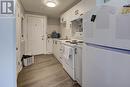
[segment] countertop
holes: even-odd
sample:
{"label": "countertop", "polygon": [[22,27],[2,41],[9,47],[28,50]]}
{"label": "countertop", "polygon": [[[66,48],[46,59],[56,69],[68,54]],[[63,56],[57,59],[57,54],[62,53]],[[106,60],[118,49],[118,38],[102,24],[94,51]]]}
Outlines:
{"label": "countertop", "polygon": [[65,45],[67,45],[73,47],[78,47],[82,48],[83,47],[83,43],[73,44],[72,44],[68,42],[65,41],[73,41],[71,40],[64,40],[58,39],[54,39],[52,40],[58,41]]}

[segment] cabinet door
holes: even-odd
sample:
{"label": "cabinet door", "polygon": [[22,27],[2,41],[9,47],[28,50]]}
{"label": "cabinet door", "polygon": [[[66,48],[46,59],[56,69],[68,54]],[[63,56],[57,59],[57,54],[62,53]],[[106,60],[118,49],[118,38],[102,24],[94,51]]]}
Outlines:
{"label": "cabinet door", "polygon": [[52,54],[53,44],[53,40],[51,39],[47,39],[47,52],[48,54]]}
{"label": "cabinet door", "polygon": [[82,48],[76,47],[75,50],[75,73],[77,82],[81,85],[82,83]]}
{"label": "cabinet door", "polygon": [[53,52],[54,56],[58,59],[56,60],[60,60],[58,61],[62,63],[62,57],[61,59],[62,52],[61,54],[62,48],[61,50],[62,47],[60,46],[62,46],[60,41],[53,40]]}
{"label": "cabinet door", "polygon": [[57,53],[58,51],[57,56],[59,60],[60,58],[60,42],[58,40],[57,47]]}
{"label": "cabinet door", "polygon": [[56,53],[56,57],[60,62],[60,42],[58,41],[56,41],[56,50],[55,48]]}
{"label": "cabinet door", "polygon": [[57,41],[55,40],[53,40],[53,53],[56,58],[57,46]]}

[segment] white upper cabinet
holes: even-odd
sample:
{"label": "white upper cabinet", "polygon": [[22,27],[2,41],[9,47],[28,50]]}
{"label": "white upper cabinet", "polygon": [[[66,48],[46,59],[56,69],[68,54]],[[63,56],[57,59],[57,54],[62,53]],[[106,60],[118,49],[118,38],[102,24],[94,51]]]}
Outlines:
{"label": "white upper cabinet", "polygon": [[95,7],[96,5],[96,0],[83,0],[81,1],[76,5],[67,11],[63,14],[62,14],[60,18],[60,22],[62,25],[66,25],[64,26],[66,27],[62,28],[62,37],[64,38],[68,37],[70,40],[72,36],[72,21],[76,20],[77,19],[82,17],[82,15],[86,13],[87,12],[89,12],[87,11]]}
{"label": "white upper cabinet", "polygon": [[66,17],[64,13],[60,18],[60,23],[64,23],[66,21]]}
{"label": "white upper cabinet", "polygon": [[66,21],[72,21],[79,18],[81,16],[85,13],[90,9],[96,6],[96,0],[83,0],[76,5],[67,11],[63,14],[61,16],[61,24],[63,19],[65,20],[66,18]]}

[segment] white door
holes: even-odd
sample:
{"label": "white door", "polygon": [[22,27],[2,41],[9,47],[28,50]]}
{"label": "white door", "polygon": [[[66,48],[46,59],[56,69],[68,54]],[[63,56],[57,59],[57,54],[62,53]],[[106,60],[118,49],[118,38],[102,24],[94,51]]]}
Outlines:
{"label": "white door", "polygon": [[52,54],[53,43],[53,39],[47,39],[47,52],[48,54]]}
{"label": "white door", "polygon": [[29,16],[28,19],[28,50],[29,54],[34,55],[43,54],[44,52],[44,37],[43,22],[43,17],[39,17]]}

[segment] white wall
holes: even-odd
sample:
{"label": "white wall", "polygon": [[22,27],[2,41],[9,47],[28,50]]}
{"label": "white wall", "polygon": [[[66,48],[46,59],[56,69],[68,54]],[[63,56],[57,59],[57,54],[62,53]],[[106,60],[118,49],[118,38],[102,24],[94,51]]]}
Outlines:
{"label": "white wall", "polygon": [[48,19],[47,28],[47,34],[51,34],[53,31],[60,32],[60,19],[52,18],[48,18],[47,21]]}
{"label": "white wall", "polygon": [[7,16],[3,15],[0,15],[0,87],[16,87],[16,51],[15,53],[16,49],[16,47],[15,43],[16,45],[15,34],[16,36],[15,31],[16,31],[15,28],[15,16],[11,16],[5,15]]}
{"label": "white wall", "polygon": [[1,57],[0,58],[0,87],[15,87],[16,85],[16,54],[15,50],[16,52],[15,48],[16,50],[15,43],[16,43],[15,38],[15,18],[0,18],[0,41],[1,39],[0,44],[0,50],[1,48],[0,53]]}

